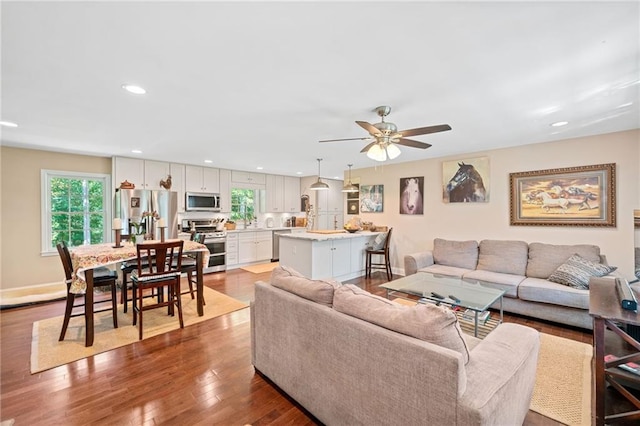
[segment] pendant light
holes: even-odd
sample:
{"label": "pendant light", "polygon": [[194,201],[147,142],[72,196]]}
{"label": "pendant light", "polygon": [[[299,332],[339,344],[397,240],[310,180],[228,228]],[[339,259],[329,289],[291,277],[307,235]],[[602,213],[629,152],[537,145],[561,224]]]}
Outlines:
{"label": "pendant light", "polygon": [[351,168],[353,164],[348,164],[349,170],[349,177],[348,184],[343,187],[342,192],[351,193],[360,191],[359,190],[359,188],[351,182]]}
{"label": "pendant light", "polygon": [[318,163],[318,180],[310,186],[309,190],[326,190],[330,189],[328,184],[321,181],[320,176],[320,162],[323,160],[320,158],[317,159]]}

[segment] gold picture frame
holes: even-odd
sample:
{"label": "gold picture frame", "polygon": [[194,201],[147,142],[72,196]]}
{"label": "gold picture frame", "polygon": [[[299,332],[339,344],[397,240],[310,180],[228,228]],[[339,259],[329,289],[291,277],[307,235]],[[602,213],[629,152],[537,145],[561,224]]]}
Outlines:
{"label": "gold picture frame", "polygon": [[522,172],[510,173],[510,225],[543,226],[569,226],[616,227],[616,219],[615,163]]}

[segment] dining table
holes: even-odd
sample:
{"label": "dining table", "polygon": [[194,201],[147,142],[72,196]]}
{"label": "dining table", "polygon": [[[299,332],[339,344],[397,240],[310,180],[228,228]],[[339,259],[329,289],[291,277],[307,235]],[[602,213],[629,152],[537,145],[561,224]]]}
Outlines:
{"label": "dining table", "polygon": [[[92,346],[94,341],[94,314],[93,310],[94,294],[93,272],[95,268],[111,265],[138,258],[136,244],[124,241],[120,247],[115,247],[113,243],[106,243],[76,246],[70,249],[73,271],[73,277],[70,292],[76,294],[85,294],[85,320],[86,324],[85,341],[85,346]],[[204,316],[203,279],[203,267],[209,263],[209,249],[203,244],[193,241],[184,241],[183,253],[195,253],[197,266],[196,270],[197,308],[198,316]],[[146,240],[138,244],[159,243],[159,240]],[[179,241],[175,239],[167,239],[166,241]]]}

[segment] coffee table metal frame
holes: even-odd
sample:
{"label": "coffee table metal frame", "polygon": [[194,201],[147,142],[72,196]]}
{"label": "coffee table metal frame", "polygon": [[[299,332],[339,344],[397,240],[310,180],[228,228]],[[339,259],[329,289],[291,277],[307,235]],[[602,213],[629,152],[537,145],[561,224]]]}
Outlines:
{"label": "coffee table metal frame", "polygon": [[[444,304],[450,306],[457,306],[474,311],[474,336],[478,337],[478,315],[499,300],[500,319],[499,323],[503,323],[503,298],[505,291],[483,286],[481,282],[476,280],[472,282],[453,277],[438,275],[422,272],[418,273],[383,284],[379,286],[386,289],[388,299],[392,296],[416,301],[400,294],[405,294],[420,297],[419,303],[427,303]],[[435,293],[443,298],[435,297]]]}

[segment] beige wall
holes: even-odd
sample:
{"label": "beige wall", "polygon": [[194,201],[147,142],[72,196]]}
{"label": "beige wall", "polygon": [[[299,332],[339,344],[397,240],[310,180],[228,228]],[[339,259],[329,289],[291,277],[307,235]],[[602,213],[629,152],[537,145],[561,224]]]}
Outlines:
{"label": "beige wall", "polygon": [[[633,275],[634,245],[633,210],[640,207],[640,130],[636,130],[589,137],[474,153],[454,157],[442,158],[398,164],[386,164],[373,168],[352,170],[353,180],[359,179],[361,184],[384,184],[384,213],[360,213],[360,219],[380,225],[393,226],[392,253],[394,270],[403,269],[403,258],[405,254],[432,248],[433,239],[438,237],[456,240],[512,239],[562,244],[587,243],[599,245],[611,265],[618,266],[621,273],[630,279]],[[516,172],[598,164],[616,163],[617,207],[617,228],[509,226],[509,173]],[[443,203],[442,198],[442,162],[487,155],[490,161],[490,203]],[[425,176],[424,201],[424,215],[399,215],[399,179],[412,176]],[[411,156],[411,149],[404,147],[402,156]],[[345,222],[353,216],[345,215]]]}
{"label": "beige wall", "polygon": [[76,155],[36,150],[14,148],[2,146],[0,150],[1,177],[0,236],[1,240],[0,289],[8,289],[64,281],[64,273],[58,256],[41,256],[41,169],[111,174],[111,158]]}

